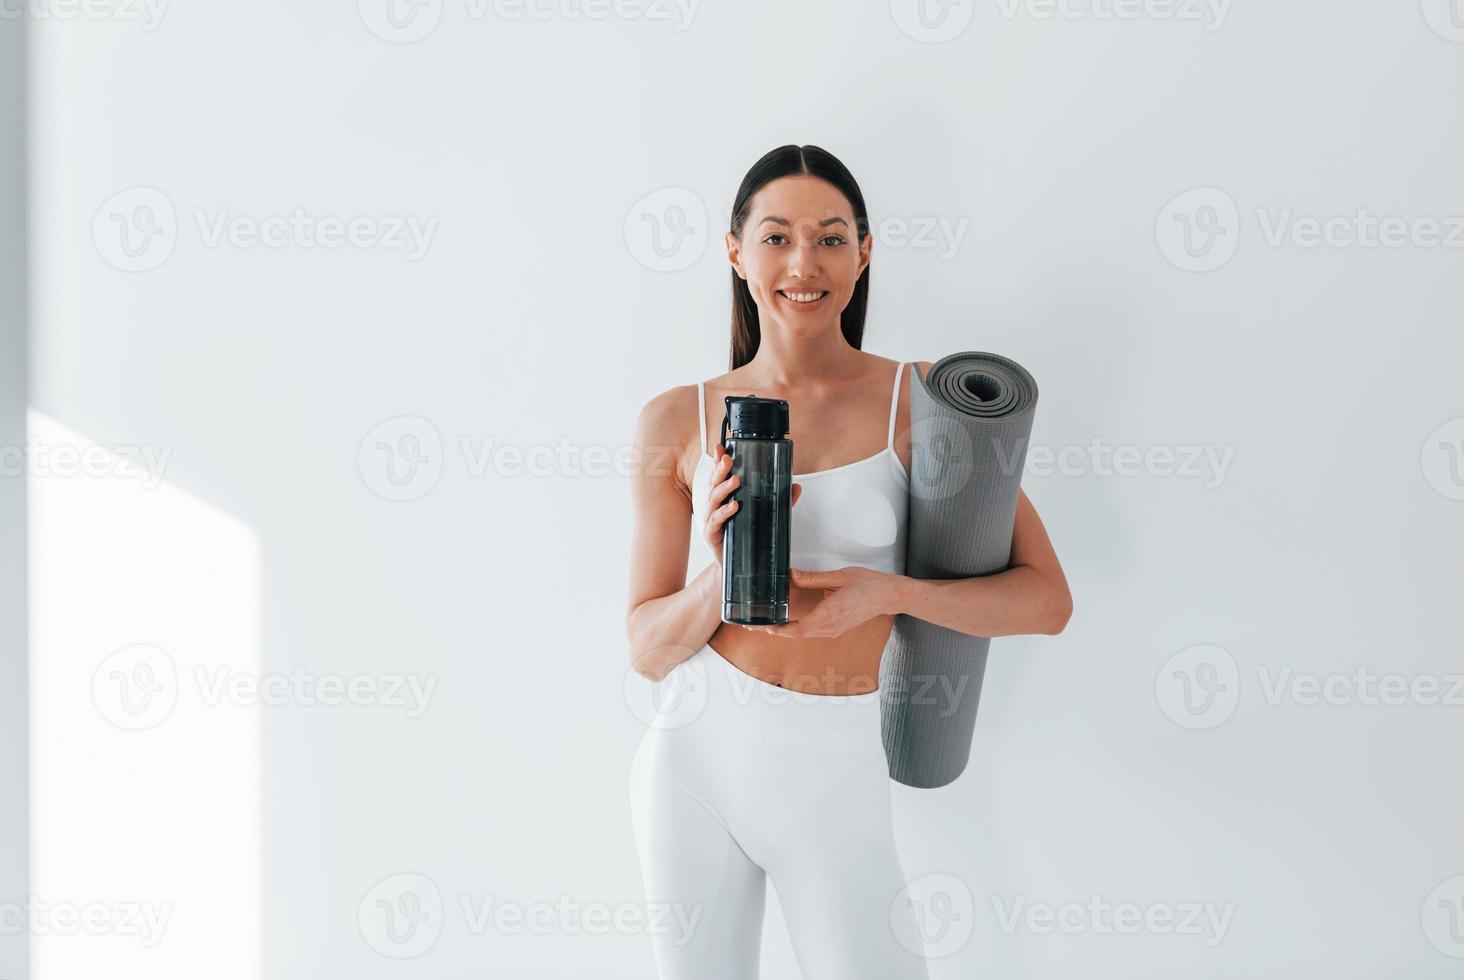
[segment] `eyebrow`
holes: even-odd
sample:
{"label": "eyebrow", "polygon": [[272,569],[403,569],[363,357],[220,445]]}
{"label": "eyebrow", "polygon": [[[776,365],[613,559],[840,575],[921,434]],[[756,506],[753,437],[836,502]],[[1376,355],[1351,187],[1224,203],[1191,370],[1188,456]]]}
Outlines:
{"label": "eyebrow", "polygon": [[[823,220],[821,226],[826,227],[836,223],[843,224],[847,229],[848,223],[843,219],[837,216]],[[786,226],[790,225],[790,222],[784,218],[772,216],[762,218],[759,224],[771,221]]]}

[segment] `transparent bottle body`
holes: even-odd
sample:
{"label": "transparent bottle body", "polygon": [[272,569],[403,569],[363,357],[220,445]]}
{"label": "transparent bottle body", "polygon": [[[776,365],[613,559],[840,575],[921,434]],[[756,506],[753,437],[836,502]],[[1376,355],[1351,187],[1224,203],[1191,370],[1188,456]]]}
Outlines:
{"label": "transparent bottle body", "polygon": [[787,439],[728,438],[726,445],[732,456],[731,472],[742,479],[728,498],[738,500],[740,504],[724,526],[723,553],[723,622],[770,625],[788,622],[792,468],[793,443]]}

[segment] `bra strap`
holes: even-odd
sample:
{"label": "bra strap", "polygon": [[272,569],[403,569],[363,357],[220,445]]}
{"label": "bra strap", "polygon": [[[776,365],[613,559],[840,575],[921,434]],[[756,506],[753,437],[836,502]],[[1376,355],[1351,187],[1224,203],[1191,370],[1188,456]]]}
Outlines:
{"label": "bra strap", "polygon": [[698,399],[698,408],[700,424],[700,449],[698,454],[698,458],[707,453],[707,442],[705,408],[704,389],[704,383],[699,381],[697,385]]}
{"label": "bra strap", "polygon": [[891,402],[890,414],[888,426],[887,447],[892,449],[897,413],[900,382],[905,364],[902,362],[897,370]]}

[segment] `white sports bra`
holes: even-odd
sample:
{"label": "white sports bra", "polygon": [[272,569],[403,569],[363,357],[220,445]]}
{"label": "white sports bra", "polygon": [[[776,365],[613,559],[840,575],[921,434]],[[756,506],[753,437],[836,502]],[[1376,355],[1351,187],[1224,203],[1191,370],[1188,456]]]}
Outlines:
{"label": "white sports bra", "polygon": [[[873,456],[829,469],[792,475],[802,488],[791,515],[790,567],[812,571],[826,571],[848,566],[859,566],[897,574],[904,574],[909,496],[909,475],[892,446],[903,363],[897,369],[891,402],[886,448]],[[708,451],[704,383],[697,383],[702,451],[692,478],[693,525],[698,538],[711,554],[702,531],[705,525],[704,511],[714,459]]]}

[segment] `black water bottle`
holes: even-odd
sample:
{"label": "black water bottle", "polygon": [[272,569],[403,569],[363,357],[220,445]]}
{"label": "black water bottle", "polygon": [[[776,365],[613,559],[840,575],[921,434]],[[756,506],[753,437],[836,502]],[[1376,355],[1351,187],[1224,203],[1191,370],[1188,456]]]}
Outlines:
{"label": "black water bottle", "polygon": [[723,528],[723,621],[728,623],[770,625],[787,623],[788,615],[793,444],[786,436],[789,425],[788,402],[781,400],[747,396],[726,396],[720,441],[732,459],[731,472],[741,479],[728,498],[740,503]]}

